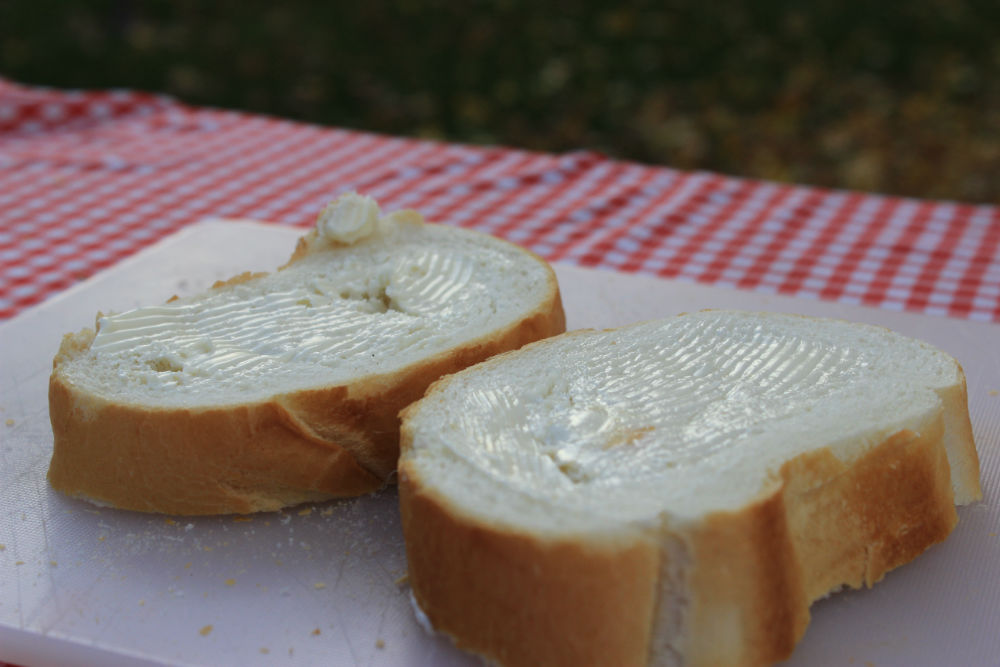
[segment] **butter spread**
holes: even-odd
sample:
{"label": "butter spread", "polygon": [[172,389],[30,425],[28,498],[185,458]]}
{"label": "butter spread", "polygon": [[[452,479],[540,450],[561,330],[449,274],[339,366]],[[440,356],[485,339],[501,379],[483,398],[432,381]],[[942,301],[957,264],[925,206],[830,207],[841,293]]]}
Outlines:
{"label": "butter spread", "polygon": [[[457,485],[454,494],[466,507],[484,495],[473,480],[487,478],[507,495],[489,498],[484,505],[543,498],[559,509],[553,517],[572,511],[590,518],[597,515],[652,519],[665,507],[695,510],[706,496],[737,507],[758,493],[774,467],[810,446],[826,446],[837,440],[874,444],[903,427],[913,428],[939,405],[932,386],[908,386],[898,380],[913,371],[906,366],[929,355],[906,349],[922,345],[897,336],[880,346],[865,338],[890,335],[868,327],[855,328],[842,323],[817,335],[791,317],[762,326],[752,318],[708,312],[606,332],[594,332],[561,338],[524,350],[506,363],[455,378],[410,420],[415,442],[439,442],[463,472],[435,477]],[[954,381],[954,367],[941,356],[941,362],[919,372],[941,386]]]}
{"label": "butter spread", "polygon": [[[350,251],[314,251],[273,275],[209,291],[199,296],[101,317],[86,361],[77,372],[71,365],[64,371],[83,385],[100,385],[102,393],[164,404],[247,400],[249,395],[336,384],[371,374],[389,373],[523,316],[521,302],[546,284],[544,265],[526,266],[521,251],[473,233],[427,225],[405,225],[406,215],[389,216],[385,226],[361,240],[360,231],[371,230],[376,210],[358,196],[345,198],[327,219],[341,239],[357,238]],[[90,377],[94,368],[111,369],[99,377]]]}

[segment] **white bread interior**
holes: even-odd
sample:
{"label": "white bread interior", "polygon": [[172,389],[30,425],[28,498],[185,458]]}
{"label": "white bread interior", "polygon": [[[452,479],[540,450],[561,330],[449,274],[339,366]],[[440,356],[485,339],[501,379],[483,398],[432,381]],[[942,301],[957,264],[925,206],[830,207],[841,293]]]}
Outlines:
{"label": "white bread interior", "polygon": [[67,335],[55,360],[50,383],[50,410],[55,444],[48,477],[55,488],[75,496],[122,508],[181,514],[240,513],[274,509],[305,501],[362,493],[381,487],[394,470],[398,451],[398,410],[419,397],[434,379],[495,354],[564,330],[564,316],[553,271],[542,259],[509,243],[479,233],[427,223],[413,210],[382,216],[373,200],[350,193],[333,203],[319,217],[316,227],[300,241],[290,262],[272,274],[244,274],[197,295],[110,316],[99,315],[96,329]]}
{"label": "white bread interior", "polygon": [[503,664],[767,664],[787,657],[806,628],[810,602],[842,587],[869,585],[948,535],[957,520],[954,505],[981,499],[977,458],[968,414],[964,375],[954,358],[930,346],[877,327],[824,319],[731,311],[708,311],[607,331],[574,331],[495,358],[440,381],[403,413],[400,495],[413,595],[433,625],[463,647]]}

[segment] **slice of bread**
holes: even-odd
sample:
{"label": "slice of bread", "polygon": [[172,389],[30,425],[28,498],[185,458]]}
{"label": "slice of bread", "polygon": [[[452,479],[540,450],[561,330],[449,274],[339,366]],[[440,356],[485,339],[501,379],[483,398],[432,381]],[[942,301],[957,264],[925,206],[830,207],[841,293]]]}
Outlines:
{"label": "slice of bread", "polygon": [[97,319],[97,327],[66,336],[55,359],[48,392],[55,445],[48,475],[54,489],[118,508],[177,514],[248,513],[333,497],[362,494],[382,487],[394,472],[398,455],[398,411],[422,395],[433,380],[494,355],[565,330],[565,321],[554,272],[542,259],[505,241],[474,232],[426,223],[412,210],[382,216],[373,200],[351,193],[326,207],[312,231],[300,240],[290,262],[272,274],[242,275],[195,296]]}
{"label": "slice of bread", "polygon": [[413,597],[434,628],[452,637],[459,646],[505,665],[678,665],[765,664],[788,657],[808,624],[810,603],[842,587],[868,586],[948,535],[957,521],[955,505],[980,499],[978,461],[971,430],[963,371],[954,359],[930,346],[877,327],[824,319],[732,311],[707,311],[606,331],[581,331],[551,338],[499,356],[436,382],[423,399],[404,410],[399,478],[401,508]]}

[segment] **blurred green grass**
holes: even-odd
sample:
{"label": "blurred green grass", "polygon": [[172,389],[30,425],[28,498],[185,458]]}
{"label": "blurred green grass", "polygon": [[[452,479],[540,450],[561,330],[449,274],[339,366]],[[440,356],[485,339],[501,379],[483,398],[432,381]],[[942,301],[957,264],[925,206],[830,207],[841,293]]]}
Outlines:
{"label": "blurred green grass", "polygon": [[898,4],[821,0],[807,4],[760,1],[626,3],[505,1],[456,3],[414,0],[344,3],[172,0],[63,2],[56,0],[0,0],[0,75],[22,82],[63,87],[123,87],[167,93],[191,103],[249,110],[318,123],[394,134],[554,151],[589,148],[623,159],[745,176],[915,196],[995,203],[1000,199],[1000,5],[994,1],[924,0]]}

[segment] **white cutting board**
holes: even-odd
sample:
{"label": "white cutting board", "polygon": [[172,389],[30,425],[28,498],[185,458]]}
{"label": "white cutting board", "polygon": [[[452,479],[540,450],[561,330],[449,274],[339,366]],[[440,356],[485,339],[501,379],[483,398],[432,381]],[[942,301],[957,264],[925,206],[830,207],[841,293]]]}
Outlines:
{"label": "white cutting board", "polygon": [[[230,517],[170,518],[100,508],[53,493],[44,480],[52,443],[46,403],[47,376],[61,335],[91,324],[97,310],[117,310],[159,302],[176,293],[189,293],[247,269],[268,270],[288,258],[299,230],[242,222],[213,221],[192,226],[0,327],[0,660],[30,665],[124,665],[154,663],[221,665],[476,665],[444,640],[425,633],[413,618],[404,577],[406,567],[394,490],[359,499],[307,506],[239,521]],[[557,265],[570,328],[615,325],[709,307],[735,307],[831,316],[882,324],[940,346],[958,358],[967,372],[973,425],[982,463],[986,502],[959,510],[961,522],[952,536],[870,590],[841,593],[814,605],[812,622],[789,665],[988,665],[1000,661],[1000,511],[996,506],[1000,445],[1000,326],[854,307]]]}

